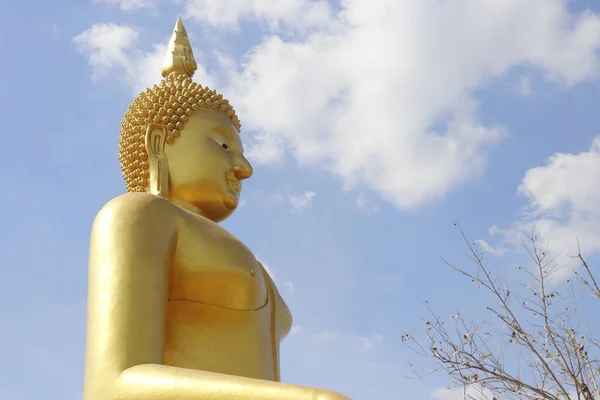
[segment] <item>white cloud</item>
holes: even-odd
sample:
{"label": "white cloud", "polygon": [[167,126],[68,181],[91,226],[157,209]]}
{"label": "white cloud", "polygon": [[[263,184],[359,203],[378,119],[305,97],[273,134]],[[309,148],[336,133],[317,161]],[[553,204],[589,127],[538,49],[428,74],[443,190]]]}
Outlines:
{"label": "white cloud", "polygon": [[356,204],[359,209],[363,212],[368,215],[372,215],[376,213],[378,209],[376,205],[369,201],[366,195],[362,192],[361,192],[358,196],[356,200]]}
{"label": "white cloud", "polygon": [[573,265],[573,260],[565,255],[577,255],[577,240],[579,240],[582,252],[587,255],[600,251],[600,208],[600,192],[597,187],[600,180],[600,136],[595,138],[589,150],[578,154],[558,153],[548,158],[546,165],[532,168],[526,172],[518,189],[528,200],[528,208],[524,216],[516,221],[510,229],[504,230],[495,228],[490,231],[493,235],[498,233],[509,241],[519,244],[525,234],[529,234],[534,230],[541,243],[547,243],[551,252],[555,255],[563,255],[558,258],[559,265]]}
{"label": "white cloud", "polygon": [[151,87],[159,82],[162,77],[161,73],[167,48],[167,44],[155,44],[152,51],[144,53],[138,52],[132,54],[129,59],[130,67],[127,72],[126,78],[136,95],[148,87]]}
{"label": "white cloud", "polygon": [[131,67],[129,61],[130,57],[128,53],[133,47],[138,38],[138,34],[133,28],[110,23],[108,24],[95,24],[89,29],[73,38],[79,52],[87,56],[89,62],[93,69],[93,79],[99,79],[109,70],[117,67],[127,69]]}
{"label": "white cloud", "polygon": [[[154,44],[151,51],[144,52],[135,47],[139,38],[139,33],[132,26],[109,24],[96,24],[73,39],[80,53],[86,57],[93,69],[93,79],[98,80],[111,71],[116,71],[123,80],[132,90],[135,95],[160,81],[162,67],[167,49],[168,36],[163,43]],[[214,86],[215,82],[214,78],[209,75],[204,67],[199,63],[194,79],[204,85]],[[203,53],[197,49],[193,49],[197,62]]]}
{"label": "white cloud", "polygon": [[185,4],[185,17],[194,19],[199,22],[219,27],[238,29],[239,21],[243,19],[257,19],[266,23],[273,29],[279,29],[281,24],[296,29],[303,31],[310,28],[325,27],[330,21],[332,12],[327,1],[285,0],[229,0],[225,1],[219,0],[188,0]]}
{"label": "white cloud", "polygon": [[112,5],[118,5],[122,10],[127,11],[133,11],[146,8],[150,9],[156,6],[156,0],[93,0],[93,2],[100,3],[104,3]]}
{"label": "white cloud", "polygon": [[295,334],[301,331],[302,330],[302,326],[301,325],[293,324],[290,331],[290,336]]}
{"label": "white cloud", "polygon": [[260,135],[253,138],[253,145],[247,149],[246,154],[249,159],[258,164],[274,164],[282,162],[284,158],[284,153],[282,149],[284,145],[280,139],[271,135]]}
{"label": "white cloud", "polygon": [[496,256],[501,256],[505,254],[507,250],[505,247],[495,247],[489,244],[487,241],[482,239],[478,239],[473,242],[482,250],[486,253],[489,254]]}
{"label": "white cloud", "polygon": [[[592,12],[570,13],[566,0],[502,0],[449,2],[345,0],[336,13],[323,2],[303,0],[287,0],[276,3],[264,0],[192,0],[185,4],[187,15],[219,27],[235,27],[241,19],[268,22],[268,28],[292,27],[292,32],[274,31],[251,49],[238,66],[226,61],[222,66],[228,77],[222,91],[235,106],[245,127],[256,133],[250,137],[249,155],[254,163],[278,163],[289,153],[302,165],[324,169],[338,176],[346,190],[365,186],[401,209],[411,209],[443,197],[452,188],[482,174],[486,166],[486,150],[506,134],[501,127],[482,124],[477,114],[478,104],[474,93],[515,66],[525,66],[539,71],[550,80],[569,86],[596,78],[600,69],[600,17]],[[80,48],[98,72],[114,67],[125,67],[129,85],[138,87],[142,70],[153,77],[159,76],[160,65],[154,66],[153,52],[143,56],[128,45],[132,40],[123,40],[115,48],[107,44]],[[302,28],[304,32],[298,36],[293,30]]]}
{"label": "white cloud", "polygon": [[276,282],[276,278],[274,273],[272,270],[269,266],[269,265],[262,261],[261,262],[259,257],[256,257],[263,267],[267,272],[273,281]]}
{"label": "white cloud", "polygon": [[452,388],[442,387],[434,389],[430,394],[430,400],[484,400],[501,399],[493,395],[492,392],[476,384],[468,386],[467,388]]}
{"label": "white cloud", "polygon": [[294,210],[299,211],[304,209],[310,206],[316,195],[316,193],[312,191],[307,191],[302,194],[303,195],[295,196],[290,195],[289,198],[290,203],[294,209]]}
{"label": "white cloud", "polygon": [[[315,28],[303,38],[284,39],[273,33],[246,55],[240,68],[230,72],[231,80],[227,91],[247,126],[257,132],[251,154],[268,154],[266,162],[276,162],[289,152],[302,164],[324,168],[341,177],[346,190],[364,184],[400,208],[410,209],[439,198],[455,186],[481,174],[486,164],[486,149],[504,135],[501,127],[483,125],[478,117],[474,91],[515,66],[529,66],[538,69],[550,79],[571,85],[597,77],[600,64],[597,51],[600,44],[600,17],[591,13],[576,15],[569,13],[566,2],[558,0],[433,2],[348,0],[342,3],[343,9],[333,16],[326,27]],[[227,7],[237,3],[223,0],[220,6]]]}

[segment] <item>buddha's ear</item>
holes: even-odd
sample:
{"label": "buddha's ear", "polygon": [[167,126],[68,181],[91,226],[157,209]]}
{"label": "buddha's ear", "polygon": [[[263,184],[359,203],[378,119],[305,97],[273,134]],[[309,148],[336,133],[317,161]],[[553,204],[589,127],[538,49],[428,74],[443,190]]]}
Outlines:
{"label": "buddha's ear", "polygon": [[148,124],[145,136],[145,146],[148,153],[149,157],[153,156],[160,159],[164,157],[164,149],[166,142],[166,138],[167,134],[166,129],[162,124],[152,123]]}
{"label": "buddha's ear", "polygon": [[167,197],[169,184],[168,164],[168,160],[164,151],[166,143],[166,129],[162,124],[150,123],[147,128],[145,138],[145,145],[148,155],[149,175],[149,192],[162,197]]}

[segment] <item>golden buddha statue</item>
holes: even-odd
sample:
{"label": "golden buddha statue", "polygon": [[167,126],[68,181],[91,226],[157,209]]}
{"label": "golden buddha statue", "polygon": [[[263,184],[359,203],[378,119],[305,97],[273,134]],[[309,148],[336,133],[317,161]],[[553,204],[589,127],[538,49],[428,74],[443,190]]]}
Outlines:
{"label": "golden buddha statue", "polygon": [[119,143],[119,157],[128,193],[109,201],[96,217],[91,234],[84,400],[226,400],[349,399],[335,392],[279,382],[279,344],[291,328],[291,314],[269,275],[246,246],[217,224],[229,216],[238,206],[242,180],[252,176],[252,168],[244,156],[239,134],[240,122],[228,101],[214,91],[193,82],[191,78],[197,67],[182,21],[178,20],[171,39],[160,84],[140,94],[129,107],[122,122]]}

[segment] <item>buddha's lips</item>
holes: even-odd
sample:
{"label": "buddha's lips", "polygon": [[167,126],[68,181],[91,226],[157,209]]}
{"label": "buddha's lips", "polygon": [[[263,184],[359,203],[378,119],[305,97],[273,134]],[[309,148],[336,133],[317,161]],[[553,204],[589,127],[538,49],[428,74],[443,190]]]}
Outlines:
{"label": "buddha's lips", "polygon": [[227,173],[227,180],[229,184],[229,185],[232,189],[234,191],[237,193],[241,192],[240,191],[240,182],[233,174],[229,173],[228,175]]}

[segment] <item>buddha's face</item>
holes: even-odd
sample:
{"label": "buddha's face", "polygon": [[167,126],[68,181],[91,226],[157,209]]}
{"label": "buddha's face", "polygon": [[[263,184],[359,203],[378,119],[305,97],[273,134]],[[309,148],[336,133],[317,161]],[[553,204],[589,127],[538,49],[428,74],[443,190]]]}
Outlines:
{"label": "buddha's face", "polygon": [[198,110],[189,120],[173,144],[165,146],[164,152],[167,157],[169,168],[169,193],[172,198],[178,198],[199,208],[202,214],[214,221],[221,221],[228,217],[238,206],[242,180],[248,178],[252,175],[252,167],[244,156],[242,145],[237,129],[224,114],[215,110],[206,108]]}

